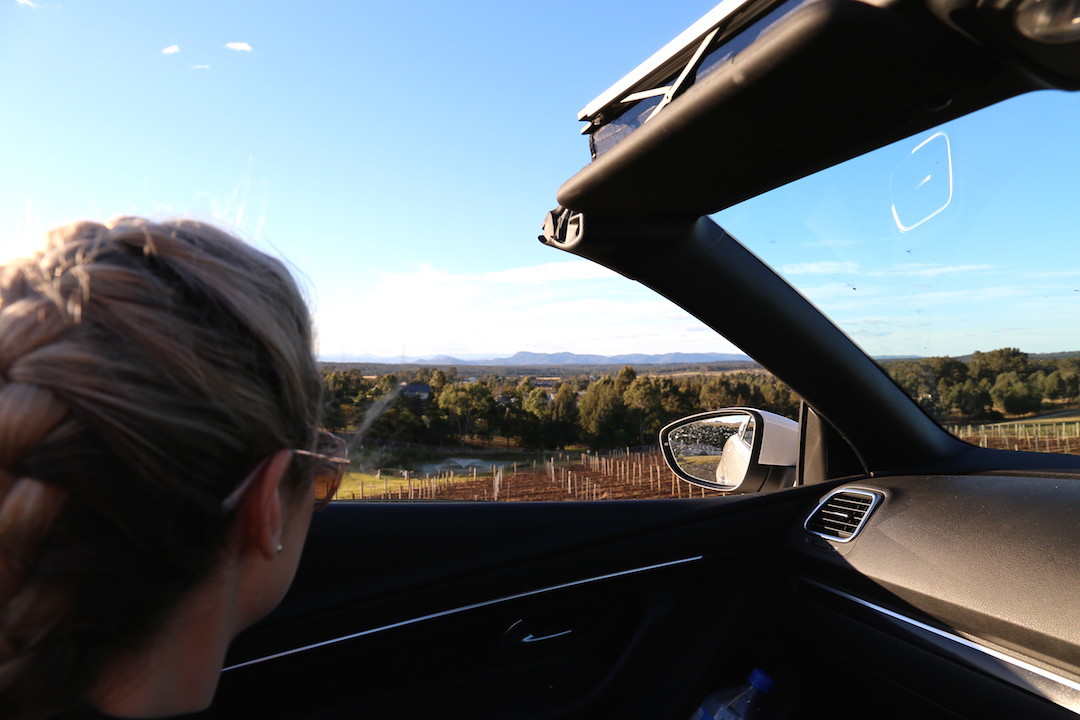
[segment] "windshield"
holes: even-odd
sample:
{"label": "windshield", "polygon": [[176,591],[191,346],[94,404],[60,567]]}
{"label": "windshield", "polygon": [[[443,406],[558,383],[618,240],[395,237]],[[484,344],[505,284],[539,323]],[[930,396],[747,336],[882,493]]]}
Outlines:
{"label": "windshield", "polygon": [[[873,357],[932,415],[948,424],[1024,419],[1053,415],[1062,423],[1076,403],[1080,342],[1080,258],[1075,216],[1075,172],[1080,163],[1080,140],[1075,131],[1080,110],[1080,95],[1048,91],[1017,97],[754,198],[715,215],[716,221],[773,267]],[[961,436],[971,430],[953,427]]]}

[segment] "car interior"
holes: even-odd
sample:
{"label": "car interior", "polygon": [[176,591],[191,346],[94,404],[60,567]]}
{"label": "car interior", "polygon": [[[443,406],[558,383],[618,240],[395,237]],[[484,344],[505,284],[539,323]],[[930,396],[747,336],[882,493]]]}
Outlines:
{"label": "car interior", "polygon": [[[329,718],[684,719],[718,688],[740,686],[756,667],[775,679],[766,718],[1066,718],[1080,714],[1080,457],[978,447],[959,440],[933,421],[849,336],[709,215],[855,157],[1026,92],[1080,88],[1080,19],[1076,3],[1053,0],[728,0],[581,111],[594,160],[557,189],[557,207],[544,218],[541,243],[599,263],[650,288],[696,316],[790,386],[802,398],[793,468],[721,497],[602,502],[335,502],[315,517],[295,584],[281,607],[235,641],[214,706],[221,717]],[[764,426],[753,434],[751,463],[769,440]],[[748,311],[731,312],[730,296]]]}

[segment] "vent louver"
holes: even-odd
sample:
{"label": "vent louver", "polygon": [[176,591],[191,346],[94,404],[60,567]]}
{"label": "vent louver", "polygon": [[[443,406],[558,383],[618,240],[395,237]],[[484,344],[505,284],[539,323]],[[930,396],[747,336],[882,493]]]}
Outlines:
{"label": "vent louver", "polygon": [[862,527],[873,510],[881,499],[881,494],[860,490],[841,490],[831,494],[813,511],[804,524],[806,530],[821,537],[838,542],[850,542]]}

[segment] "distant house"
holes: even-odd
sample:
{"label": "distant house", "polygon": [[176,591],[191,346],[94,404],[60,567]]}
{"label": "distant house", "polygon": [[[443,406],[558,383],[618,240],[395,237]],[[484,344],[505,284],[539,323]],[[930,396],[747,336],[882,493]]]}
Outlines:
{"label": "distant house", "polygon": [[402,395],[407,398],[418,398],[424,402],[432,395],[432,390],[430,384],[419,382],[401,383],[402,391]]}

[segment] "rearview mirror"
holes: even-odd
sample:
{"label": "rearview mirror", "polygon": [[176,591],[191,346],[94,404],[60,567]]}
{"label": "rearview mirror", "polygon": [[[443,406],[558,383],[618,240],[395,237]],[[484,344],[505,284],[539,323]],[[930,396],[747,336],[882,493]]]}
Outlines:
{"label": "rearview mirror", "polygon": [[669,467],[683,480],[699,486],[721,491],[746,493],[791,486],[794,482],[799,440],[798,423],[775,413],[747,408],[730,408],[698,414],[680,419],[663,428],[660,433],[660,444]]}

